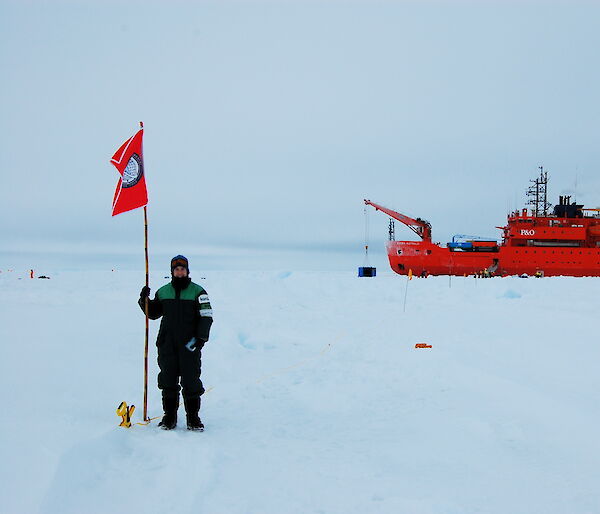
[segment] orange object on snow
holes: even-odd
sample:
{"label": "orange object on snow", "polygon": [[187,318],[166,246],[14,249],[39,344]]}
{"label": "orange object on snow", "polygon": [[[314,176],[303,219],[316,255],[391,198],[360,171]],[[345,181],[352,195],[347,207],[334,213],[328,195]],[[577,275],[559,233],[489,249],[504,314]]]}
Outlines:
{"label": "orange object on snow", "polygon": [[415,346],[415,348],[432,348],[432,345],[431,345],[424,343],[417,343]]}

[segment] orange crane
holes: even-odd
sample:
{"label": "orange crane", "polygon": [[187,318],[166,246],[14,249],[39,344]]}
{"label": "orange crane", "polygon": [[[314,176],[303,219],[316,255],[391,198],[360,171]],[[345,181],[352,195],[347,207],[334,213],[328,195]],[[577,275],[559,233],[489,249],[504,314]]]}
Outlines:
{"label": "orange crane", "polygon": [[425,242],[431,242],[431,225],[428,221],[418,218],[414,219],[402,214],[377,204],[370,201],[371,200],[364,199],[364,204],[373,206],[376,210],[380,210],[392,218],[401,222],[414,232]]}

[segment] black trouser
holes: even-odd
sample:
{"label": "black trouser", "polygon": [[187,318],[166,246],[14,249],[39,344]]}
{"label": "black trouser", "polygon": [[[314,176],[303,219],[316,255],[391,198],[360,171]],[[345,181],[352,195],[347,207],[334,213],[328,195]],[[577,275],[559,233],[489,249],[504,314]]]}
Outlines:
{"label": "black trouser", "polygon": [[[199,398],[205,391],[200,377],[201,371],[201,351],[198,344],[193,346],[194,350],[190,350],[184,343],[173,343],[166,341],[158,346],[158,363],[160,370],[158,377],[158,386],[162,391],[163,398],[173,398],[178,397],[180,389],[183,389],[183,398]],[[178,382],[181,377],[181,386]]]}

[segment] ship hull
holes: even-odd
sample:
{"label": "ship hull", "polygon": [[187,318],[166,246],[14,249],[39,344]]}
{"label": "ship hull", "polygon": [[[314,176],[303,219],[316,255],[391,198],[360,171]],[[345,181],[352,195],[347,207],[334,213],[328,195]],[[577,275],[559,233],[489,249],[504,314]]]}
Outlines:
{"label": "ship hull", "polygon": [[600,248],[566,247],[521,247],[499,246],[492,251],[457,251],[426,241],[389,241],[386,245],[388,257],[392,270],[401,275],[407,275],[410,271],[415,276],[436,275],[450,275],[461,276],[478,274],[485,270],[496,276],[502,276],[540,273],[546,276],[600,276]]}

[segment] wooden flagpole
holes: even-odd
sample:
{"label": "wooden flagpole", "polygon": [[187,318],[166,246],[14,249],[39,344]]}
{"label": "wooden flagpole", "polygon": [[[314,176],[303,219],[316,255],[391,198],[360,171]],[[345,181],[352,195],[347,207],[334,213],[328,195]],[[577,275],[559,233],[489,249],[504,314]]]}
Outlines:
{"label": "wooden flagpole", "polygon": [[[145,301],[145,335],[144,358],[144,384],[143,407],[143,417],[144,421],[148,421],[147,408],[148,378],[148,367],[149,327],[148,306],[149,296],[146,296]],[[148,237],[147,206],[144,206],[145,245],[145,258],[146,286],[149,287]]]}
{"label": "wooden flagpole", "polygon": [[[144,422],[149,420],[147,412],[148,380],[148,360],[149,338],[149,323],[148,308],[149,296],[146,296],[145,301],[145,333],[144,356],[144,382],[143,405],[143,418]],[[149,269],[148,246],[148,229],[147,206],[144,206],[144,229],[145,251],[145,281],[146,287],[149,287]],[[143,122],[140,121],[140,128],[143,129]]]}

